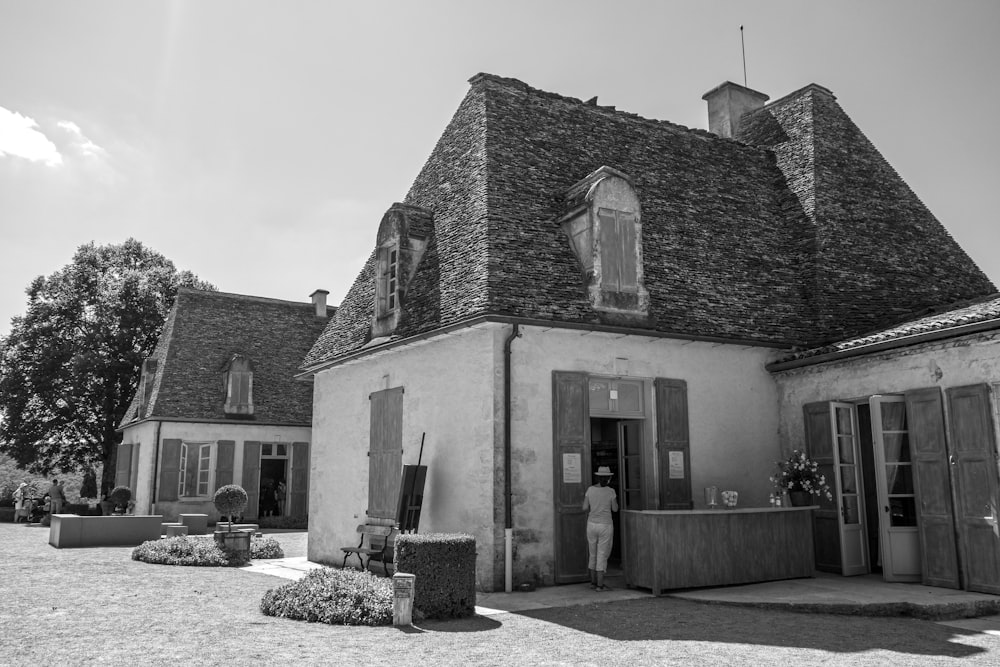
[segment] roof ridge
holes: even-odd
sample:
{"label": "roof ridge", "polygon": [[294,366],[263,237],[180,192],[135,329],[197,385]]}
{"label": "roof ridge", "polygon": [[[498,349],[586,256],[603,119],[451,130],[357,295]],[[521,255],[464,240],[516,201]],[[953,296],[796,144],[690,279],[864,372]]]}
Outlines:
{"label": "roof ridge", "polygon": [[252,295],[241,294],[221,291],[217,290],[206,290],[183,286],[178,288],[178,295],[184,293],[241,300],[266,303],[283,304],[312,307],[312,301],[297,301]]}
{"label": "roof ridge", "polygon": [[549,99],[579,106],[602,113],[627,118],[661,128],[667,128],[703,139],[735,144],[755,152],[768,152],[764,148],[731,138],[720,136],[703,128],[693,128],[668,120],[646,117],[636,113],[618,109],[615,105],[596,105],[596,96],[588,101],[533,87],[519,79],[480,72],[469,79],[470,85],[474,87],[484,82],[491,82],[511,89]]}

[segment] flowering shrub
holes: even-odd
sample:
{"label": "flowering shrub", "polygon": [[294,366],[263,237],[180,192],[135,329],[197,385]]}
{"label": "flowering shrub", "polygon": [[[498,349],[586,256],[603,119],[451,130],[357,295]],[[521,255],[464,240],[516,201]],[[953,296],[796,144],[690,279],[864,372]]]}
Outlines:
{"label": "flowering shrub", "polygon": [[302,579],[267,591],[261,601],[261,611],[265,615],[337,625],[388,625],[392,623],[393,603],[391,579],[378,577],[370,573],[349,569],[320,568],[309,571]]}
{"label": "flowering shrub", "polygon": [[818,464],[806,456],[805,452],[794,450],[790,456],[784,461],[777,462],[777,472],[769,478],[779,493],[797,491],[803,491],[816,496],[825,495],[828,500],[832,500],[832,494],[823,474],[819,473]]}
{"label": "flowering shrub", "polygon": [[[211,536],[180,536],[148,541],[133,549],[132,560],[156,564],[188,566],[241,566],[247,564],[242,559],[218,546]],[[283,558],[284,554],[278,542],[272,537],[255,537],[251,540],[250,559],[270,559]]]}

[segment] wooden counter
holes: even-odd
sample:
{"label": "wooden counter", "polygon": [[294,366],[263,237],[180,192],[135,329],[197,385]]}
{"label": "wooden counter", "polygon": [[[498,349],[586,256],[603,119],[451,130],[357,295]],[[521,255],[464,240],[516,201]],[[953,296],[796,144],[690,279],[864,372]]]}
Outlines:
{"label": "wooden counter", "polygon": [[626,586],[650,589],[655,596],[666,590],[749,583],[814,576],[814,561],[812,511],[815,507],[752,508],[678,511],[622,511],[624,549],[623,564]]}

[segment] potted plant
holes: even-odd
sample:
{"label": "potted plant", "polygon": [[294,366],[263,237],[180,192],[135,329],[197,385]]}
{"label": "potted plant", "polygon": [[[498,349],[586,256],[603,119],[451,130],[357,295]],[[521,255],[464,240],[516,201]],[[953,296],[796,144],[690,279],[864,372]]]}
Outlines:
{"label": "potted plant", "polygon": [[805,452],[795,449],[786,460],[777,462],[777,472],[769,478],[778,493],[788,493],[792,506],[805,506],[811,504],[812,496],[818,496],[825,495],[828,500],[832,500],[832,494],[824,475],[820,473],[818,463],[806,456]]}
{"label": "potted plant", "polygon": [[228,518],[228,531],[216,530],[214,534],[215,541],[224,548],[235,552],[245,561],[249,560],[251,532],[237,531],[232,531],[233,517],[242,513],[248,502],[248,496],[245,490],[239,485],[231,484],[220,487],[216,492],[213,498],[213,502],[220,515]]}
{"label": "potted plant", "polygon": [[132,496],[131,490],[125,486],[117,486],[109,493],[108,499],[114,507],[113,515],[124,515]]}

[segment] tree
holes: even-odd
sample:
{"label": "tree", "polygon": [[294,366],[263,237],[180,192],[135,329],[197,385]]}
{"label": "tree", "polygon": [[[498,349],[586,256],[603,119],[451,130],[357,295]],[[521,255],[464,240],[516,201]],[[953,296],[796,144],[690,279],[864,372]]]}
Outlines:
{"label": "tree", "polygon": [[132,238],[121,244],[96,246],[93,242],[80,247],[69,264],[47,277],[39,276],[27,287],[27,313],[12,319],[10,334],[0,340],[0,450],[10,454],[19,465],[43,476],[56,469],[68,472],[103,464],[102,490],[113,486],[116,448],[121,436],[116,431],[137,387],[142,362],[151,354],[179,286],[215,289],[188,271],[178,272],[171,261]]}

